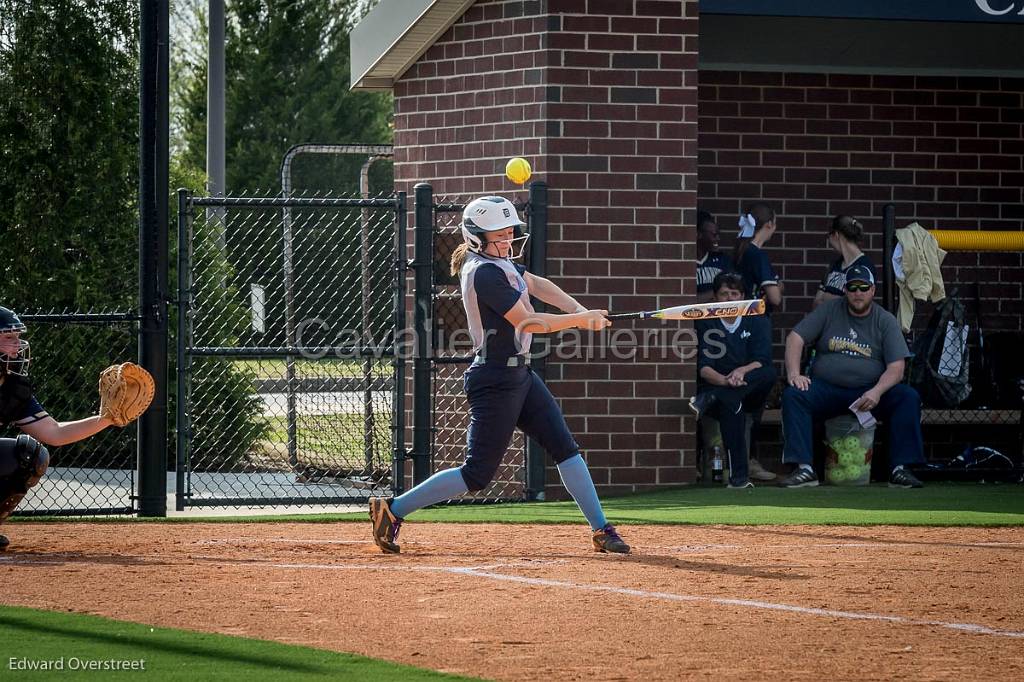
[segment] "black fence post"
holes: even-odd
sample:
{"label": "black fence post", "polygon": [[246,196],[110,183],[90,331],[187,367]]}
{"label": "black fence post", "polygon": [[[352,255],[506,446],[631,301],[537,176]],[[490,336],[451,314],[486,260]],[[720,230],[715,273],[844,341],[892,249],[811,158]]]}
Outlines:
{"label": "black fence post", "polygon": [[[548,185],[542,181],[536,181],[530,184],[529,194],[528,218],[530,233],[530,272],[538,276],[546,276],[546,251],[548,208]],[[531,438],[527,441],[526,456],[526,497],[528,501],[544,500],[546,453],[538,442]],[[541,379],[545,379],[546,353],[537,352],[531,347],[531,365],[533,370]],[[538,301],[534,306],[539,313],[544,311],[545,305]],[[544,338],[543,348],[549,348],[552,338]]]}
{"label": "black fence post", "polygon": [[406,349],[405,338],[407,321],[406,308],[406,296],[407,292],[406,277],[408,261],[406,232],[407,228],[407,204],[405,192],[397,192],[396,197],[395,294],[394,307],[394,348],[393,397],[392,401],[394,435],[393,440],[392,473],[392,491],[395,496],[402,494],[405,488],[404,469],[407,454],[406,447],[405,392],[406,388],[405,371]]}
{"label": "black fence post", "polygon": [[895,286],[892,259],[895,237],[895,205],[887,203],[882,210],[883,232],[883,306],[895,315],[898,310],[898,303],[895,297],[896,288]]}
{"label": "black fence post", "polygon": [[186,356],[186,348],[189,343],[189,312],[191,299],[190,280],[189,228],[191,212],[189,190],[179,189],[177,193],[178,207],[178,234],[177,275],[178,283],[177,308],[176,369],[176,481],[175,485],[176,497],[176,511],[185,510],[185,501],[188,493],[185,484],[190,436],[189,416],[187,412],[187,391],[188,371]]}
{"label": "black fence post", "polygon": [[166,517],[166,482],[168,461],[167,442],[167,385],[168,323],[167,317],[169,162],[168,74],[169,16],[169,0],[145,0],[141,3],[140,22],[140,163],[139,284],[141,324],[139,346],[139,363],[153,374],[157,391],[150,407],[139,419],[137,460],[138,472],[138,509],[140,517]]}
{"label": "black fence post", "polygon": [[430,448],[432,427],[431,412],[431,363],[434,217],[433,194],[432,186],[426,183],[419,183],[414,187],[416,223],[414,230],[414,258],[412,266],[415,273],[414,327],[416,350],[414,358],[413,415],[413,483],[417,484],[429,478],[431,471],[431,457]]}

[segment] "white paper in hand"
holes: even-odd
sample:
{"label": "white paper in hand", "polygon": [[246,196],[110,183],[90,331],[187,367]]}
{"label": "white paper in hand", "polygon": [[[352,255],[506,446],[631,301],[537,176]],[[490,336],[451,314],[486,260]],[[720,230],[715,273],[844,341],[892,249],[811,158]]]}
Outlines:
{"label": "white paper in hand", "polygon": [[871,412],[859,410],[855,407],[860,400],[860,397],[849,406],[850,411],[857,417],[858,421],[863,429],[873,428],[877,422]]}

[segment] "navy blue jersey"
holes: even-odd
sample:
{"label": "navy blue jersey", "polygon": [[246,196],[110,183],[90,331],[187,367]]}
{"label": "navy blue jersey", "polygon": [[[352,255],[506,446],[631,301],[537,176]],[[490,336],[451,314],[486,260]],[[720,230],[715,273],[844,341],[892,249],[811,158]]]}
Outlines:
{"label": "navy blue jersey", "polygon": [[698,294],[713,291],[713,282],[716,276],[723,272],[732,272],[734,268],[731,259],[724,253],[720,251],[707,252],[702,259],[697,261],[697,267],[696,271],[697,285],[696,290]]}
{"label": "navy blue jersey", "polygon": [[746,299],[763,298],[765,285],[778,285],[779,279],[772,266],[765,251],[751,242],[743,252],[738,267],[738,272],[743,276],[745,285],[745,295]]}
{"label": "navy blue jersey", "polygon": [[40,420],[49,415],[34,396],[32,396],[21,417],[16,420],[15,424],[19,426],[32,423]]}
{"label": "navy blue jersey", "polygon": [[705,320],[695,323],[695,330],[698,335],[698,376],[702,368],[710,367],[720,374],[727,375],[737,368],[756,361],[766,368],[772,365],[771,327],[768,318],[761,316],[743,316],[738,318],[739,324],[732,329],[721,319]]}
{"label": "navy blue jersey", "polygon": [[28,380],[17,375],[7,375],[0,383],[0,428],[12,423],[19,426],[32,423],[46,417],[47,413],[32,393],[32,387]]}
{"label": "navy blue jersey", "polygon": [[835,296],[845,296],[846,273],[849,268],[859,265],[867,267],[871,273],[872,278],[877,281],[876,273],[872,263],[866,255],[863,254],[844,268],[843,261],[841,257],[832,263],[828,272],[819,285],[819,291],[831,294]]}
{"label": "navy blue jersey", "polygon": [[460,273],[462,295],[470,333],[474,343],[474,352],[488,359],[503,359],[528,352],[533,334],[517,330],[503,317],[518,301],[522,301],[528,311],[533,312],[524,276],[525,267],[505,259],[492,258],[468,251]]}

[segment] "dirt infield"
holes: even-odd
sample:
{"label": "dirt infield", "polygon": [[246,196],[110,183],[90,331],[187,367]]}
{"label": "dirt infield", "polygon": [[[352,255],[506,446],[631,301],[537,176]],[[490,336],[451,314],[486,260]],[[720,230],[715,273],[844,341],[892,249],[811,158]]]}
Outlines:
{"label": "dirt infield", "polygon": [[362,654],[438,670],[505,680],[598,679],[913,679],[917,680],[1024,679],[1024,595],[1020,578],[1024,557],[1024,529],[849,527],[621,527],[636,552],[627,557],[594,554],[583,527],[434,524],[409,524],[403,531],[403,555],[382,556],[368,539],[368,524],[50,524],[20,523],[4,527],[13,544],[0,558],[5,603],[90,613],[158,625],[255,637]]}

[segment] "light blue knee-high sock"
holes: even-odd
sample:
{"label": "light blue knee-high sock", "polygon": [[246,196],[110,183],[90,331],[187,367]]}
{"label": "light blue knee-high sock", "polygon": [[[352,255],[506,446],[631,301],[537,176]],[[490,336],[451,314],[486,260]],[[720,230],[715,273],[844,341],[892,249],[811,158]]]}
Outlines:
{"label": "light blue knee-high sock", "polygon": [[585,462],[580,454],[576,455],[558,464],[557,467],[564,486],[576,502],[594,531],[603,528],[607,522],[589,471]]}
{"label": "light blue knee-high sock", "polygon": [[395,516],[402,518],[419,509],[462,495],[468,491],[459,467],[446,470],[440,471],[402,495],[394,499],[390,506],[391,511]]}

